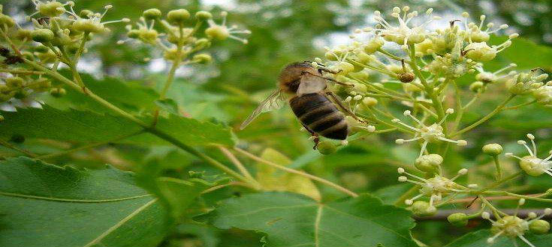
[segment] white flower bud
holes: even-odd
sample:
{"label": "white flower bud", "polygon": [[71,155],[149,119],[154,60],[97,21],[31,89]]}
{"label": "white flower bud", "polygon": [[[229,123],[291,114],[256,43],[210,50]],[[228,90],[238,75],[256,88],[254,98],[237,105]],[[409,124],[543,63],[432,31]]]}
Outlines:
{"label": "white flower bud", "polygon": [[493,156],[496,156],[502,153],[503,151],[502,145],[494,143],[492,144],[488,144],[484,146],[483,147],[482,149],[485,154]]}
{"label": "white flower bud", "polygon": [[490,219],[490,213],[486,212],[483,212],[481,215],[482,218],[487,220]]}

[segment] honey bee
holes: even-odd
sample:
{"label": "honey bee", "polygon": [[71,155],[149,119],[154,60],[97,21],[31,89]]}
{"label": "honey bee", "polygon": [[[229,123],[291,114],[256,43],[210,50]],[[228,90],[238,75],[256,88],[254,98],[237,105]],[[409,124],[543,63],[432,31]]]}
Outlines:
{"label": "honey bee", "polygon": [[316,68],[312,66],[312,62],[307,61],[289,64],[281,72],[278,79],[278,89],[262,102],[243,123],[239,129],[243,129],[262,113],[281,108],[284,104],[286,98],[286,94],[290,95],[288,103],[296,116],[302,124],[305,129],[314,137],[315,146],[315,150],[319,140],[319,135],[327,138],[339,140],[345,140],[349,133],[349,126],[343,113],[338,108],[360,121],[348,108],[344,107],[337,96],[327,89],[327,81],[331,81],[349,87],[353,86],[323,76],[323,72],[336,73],[323,67]]}

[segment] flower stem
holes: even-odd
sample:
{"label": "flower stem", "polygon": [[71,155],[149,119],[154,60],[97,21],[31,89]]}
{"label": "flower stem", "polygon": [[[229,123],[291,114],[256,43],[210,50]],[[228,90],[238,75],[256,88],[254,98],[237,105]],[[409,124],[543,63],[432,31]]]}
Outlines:
{"label": "flower stem", "polygon": [[502,110],[514,110],[522,107],[525,106],[533,104],[537,102],[536,98],[535,100],[533,100],[528,102],[513,106],[509,107],[506,107]]}
{"label": "flower stem", "polygon": [[236,156],[229,151],[226,147],[222,146],[218,146],[219,150],[229,159],[244,176],[250,180],[255,189],[259,189],[262,187],[261,186],[258,181],[253,178],[253,177],[240,161],[236,158]]}
{"label": "flower stem", "polygon": [[179,39],[176,50],[176,55],[174,59],[166,81],[162,90],[160,94],[160,99],[165,99],[167,93],[174,80],[175,73],[179,66],[181,62],[183,53],[182,53],[184,37],[183,36],[183,27],[184,26],[180,25],[179,30]]}
{"label": "flower stem", "polygon": [[[426,92],[432,101],[434,107],[437,112],[438,117],[438,121],[440,121],[444,118],[445,114],[442,103],[438,98],[436,94],[434,93],[435,91],[428,83],[423,75],[416,62],[415,49],[414,45],[411,45],[409,49],[411,51],[409,55],[411,60],[409,64],[413,70],[415,74],[420,80],[425,89]],[[445,128],[447,124],[443,123],[443,128]]]}
{"label": "flower stem", "polygon": [[492,111],[487,115],[474,123],[450,135],[450,137],[454,137],[462,134],[476,127],[485,122],[501,111],[506,105],[508,103],[516,96],[512,94]]}
{"label": "flower stem", "polygon": [[483,189],[477,191],[474,193],[479,195],[487,191],[495,188],[501,185],[522,175],[522,172],[520,171],[518,172],[513,174],[498,181]]}
{"label": "flower stem", "polygon": [[75,55],[73,62],[76,65],[77,64],[80,58],[80,57],[84,51],[85,45],[89,36],[89,33],[87,32],[85,32],[82,39],[81,43],[76,54]]}
{"label": "flower stem", "polygon": [[497,181],[500,181],[502,177],[502,170],[499,159],[498,160],[498,155],[494,155],[493,157],[493,161],[494,161],[497,173],[497,176],[496,177]]}

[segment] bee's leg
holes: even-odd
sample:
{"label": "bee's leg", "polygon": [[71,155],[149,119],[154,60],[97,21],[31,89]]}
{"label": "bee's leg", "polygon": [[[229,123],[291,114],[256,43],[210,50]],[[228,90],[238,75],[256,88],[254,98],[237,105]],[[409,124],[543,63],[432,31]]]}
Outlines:
{"label": "bee's leg", "polygon": [[[354,87],[354,85],[338,81],[334,79],[326,77],[319,75],[313,74],[309,72],[302,72],[302,74],[308,74],[314,76],[319,77],[332,82],[343,86],[346,87]],[[319,71],[321,70],[323,69],[319,69]]]}
{"label": "bee's leg", "polygon": [[319,67],[318,70],[320,72],[324,72],[333,74],[337,74],[341,72],[343,70],[339,70],[337,71],[331,70],[327,68],[323,67]]}
{"label": "bee's leg", "polygon": [[362,123],[367,123],[366,121],[360,118],[347,107],[342,103],[338,96],[333,93],[333,92],[328,91],[327,90],[326,95],[330,96],[331,100],[335,103],[348,115],[352,117],[356,120]]}
{"label": "bee's leg", "polygon": [[314,136],[313,140],[315,145],[313,147],[314,150],[316,150],[320,140],[319,136],[316,132],[312,131],[309,127],[302,123],[303,127],[310,133],[313,138]]}

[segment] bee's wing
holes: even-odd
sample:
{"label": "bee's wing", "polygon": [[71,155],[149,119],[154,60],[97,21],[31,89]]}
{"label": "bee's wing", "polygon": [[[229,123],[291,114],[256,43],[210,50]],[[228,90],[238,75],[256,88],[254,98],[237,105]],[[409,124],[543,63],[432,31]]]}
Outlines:
{"label": "bee's wing", "polygon": [[279,109],[285,104],[285,100],[283,96],[282,90],[278,90],[274,92],[258,106],[248,118],[241,124],[240,129],[241,130],[242,130],[248,125],[258,116],[262,113],[274,110]]}
{"label": "bee's wing", "polygon": [[297,91],[297,95],[300,96],[306,94],[317,93],[324,90],[326,87],[326,79],[320,76],[313,75],[309,74],[304,74],[301,78],[300,84]]}

